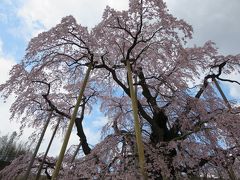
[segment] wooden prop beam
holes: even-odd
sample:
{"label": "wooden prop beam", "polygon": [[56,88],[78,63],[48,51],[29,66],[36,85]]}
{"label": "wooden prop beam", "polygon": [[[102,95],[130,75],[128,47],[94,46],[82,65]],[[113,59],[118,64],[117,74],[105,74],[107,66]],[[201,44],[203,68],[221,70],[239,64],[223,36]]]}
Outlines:
{"label": "wooden prop beam", "polygon": [[127,71],[128,75],[128,81],[130,90],[130,94],[132,103],[133,114],[134,120],[134,124],[136,139],[138,154],[139,160],[139,164],[141,172],[142,175],[144,179],[147,179],[147,176],[145,172],[144,165],[145,163],[144,150],[141,133],[140,125],[138,115],[138,107],[136,94],[134,89],[132,76],[132,72],[129,60],[126,60]]}
{"label": "wooden prop beam", "polygon": [[45,124],[42,132],[36,147],[31,159],[28,167],[26,172],[24,176],[24,179],[28,180],[27,179],[29,178],[30,172],[36,156],[38,152],[39,148],[41,144],[47,128],[49,123],[52,116],[52,112],[53,114],[52,110],[49,114],[48,118]]}
{"label": "wooden prop beam", "polygon": [[90,73],[90,72],[92,68],[92,64],[91,62],[88,66],[88,68],[79,94],[76,105],[75,106],[71,119],[66,132],[64,140],[59,156],[55,169],[52,176],[52,180],[56,180],[59,173],[60,169],[64,156],[68,143],[70,136],[74,123],[75,122],[79,107],[83,97],[84,91],[86,87]]}

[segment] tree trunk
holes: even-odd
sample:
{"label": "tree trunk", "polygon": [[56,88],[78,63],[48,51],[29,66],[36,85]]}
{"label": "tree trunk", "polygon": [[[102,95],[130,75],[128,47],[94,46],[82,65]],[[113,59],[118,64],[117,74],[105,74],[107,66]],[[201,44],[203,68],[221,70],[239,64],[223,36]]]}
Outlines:
{"label": "tree trunk", "polygon": [[82,144],[82,148],[85,155],[90,154],[91,150],[91,149],[88,144],[87,142],[87,138],[86,137],[83,129],[82,122],[83,119],[79,118],[76,118],[75,122],[77,129],[77,134],[80,138],[80,140]]}

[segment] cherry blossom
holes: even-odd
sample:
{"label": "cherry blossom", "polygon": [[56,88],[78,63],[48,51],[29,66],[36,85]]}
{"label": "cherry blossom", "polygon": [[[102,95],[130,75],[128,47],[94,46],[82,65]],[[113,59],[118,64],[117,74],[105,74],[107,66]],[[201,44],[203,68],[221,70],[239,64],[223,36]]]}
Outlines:
{"label": "cherry blossom", "polygon": [[[60,121],[60,126],[64,132],[72,111],[88,64],[92,63],[93,67],[77,119],[76,125],[85,156],[78,158],[72,163],[69,157],[65,159],[59,177],[61,179],[77,179],[81,178],[100,179],[140,179],[135,136],[130,97],[130,92],[126,69],[126,60],[130,61],[135,80],[134,84],[137,95],[138,113],[141,125],[145,159],[145,169],[149,179],[189,179],[195,177],[214,177],[235,179],[239,176],[240,136],[239,130],[240,108],[234,101],[226,102],[219,93],[215,83],[223,81],[240,85],[238,81],[227,78],[234,71],[240,73],[240,55],[232,55],[224,56],[219,54],[215,45],[212,41],[208,41],[202,46],[188,47],[187,42],[192,38],[193,32],[192,27],[183,20],[175,18],[169,13],[165,3],[161,0],[129,0],[129,10],[118,11],[110,7],[106,7],[101,22],[91,29],[79,25],[72,16],[64,17],[60,23],[48,31],[41,33],[30,41],[25,56],[20,64],[15,65],[10,73],[10,78],[6,83],[1,85],[0,90],[6,100],[11,94],[16,95],[16,99],[11,108],[12,118],[21,117],[22,126],[34,126],[43,124],[46,119],[47,111],[52,110],[57,118],[53,118],[53,123],[61,116],[64,120]],[[103,112],[110,120],[103,128],[102,140],[93,149],[88,145],[82,124],[85,114],[96,111],[96,103],[100,104],[99,111]]]}

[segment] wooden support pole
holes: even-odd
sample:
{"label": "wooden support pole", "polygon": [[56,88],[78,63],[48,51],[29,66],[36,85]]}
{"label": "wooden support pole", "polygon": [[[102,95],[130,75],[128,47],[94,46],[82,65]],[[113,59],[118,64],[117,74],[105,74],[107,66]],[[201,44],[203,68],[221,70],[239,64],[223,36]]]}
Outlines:
{"label": "wooden support pole", "polygon": [[60,169],[64,156],[68,143],[73,126],[76,119],[76,118],[80,104],[81,103],[85,88],[87,84],[88,79],[90,74],[90,72],[92,68],[92,63],[90,63],[87,70],[82,86],[80,90],[79,96],[78,97],[77,102],[74,109],[70,122],[67,129],[60,153],[58,159],[55,169],[52,176],[52,180],[56,180],[59,173]]}
{"label": "wooden support pole", "polygon": [[143,144],[141,136],[141,132],[140,125],[138,117],[138,107],[136,94],[134,91],[133,81],[132,77],[132,73],[129,60],[126,60],[127,71],[128,75],[128,79],[130,91],[130,94],[132,103],[133,115],[134,119],[134,123],[136,139],[138,154],[139,160],[139,164],[141,172],[142,175],[144,179],[147,179],[147,176],[145,172],[144,165],[145,164],[144,149]]}
{"label": "wooden support pole", "polygon": [[41,144],[47,128],[49,123],[52,116],[52,112],[53,114],[52,110],[49,114],[48,118],[45,125],[44,126],[44,127],[39,140],[36,147],[31,159],[31,160],[28,167],[23,179],[28,180],[32,166],[34,162],[36,156],[38,152],[39,148]]}
{"label": "wooden support pole", "polygon": [[[231,106],[228,100],[227,99],[227,98],[221,88],[219,84],[215,78],[212,78],[212,79],[214,82],[224,101],[226,105],[229,109],[230,110],[231,110]],[[231,180],[236,180],[237,178],[231,165],[228,170],[228,173]]]}
{"label": "wooden support pole", "polygon": [[72,164],[73,162],[75,159],[75,158],[77,155],[82,144],[82,142],[80,141],[76,149],[76,150],[73,155],[71,161]]}
{"label": "wooden support pole", "polygon": [[60,120],[62,119],[59,118],[54,130],[54,131],[51,138],[47,148],[45,152],[44,156],[40,165],[38,169],[38,171],[36,176],[36,180],[38,180],[40,178],[41,172],[43,166],[48,153],[50,148],[52,144],[52,142],[54,138],[56,133],[59,126]]}
{"label": "wooden support pole", "polygon": [[221,88],[219,84],[215,78],[212,78],[212,79],[215,84],[223,99],[226,105],[229,109],[230,111],[231,107],[231,106],[224,93]]}

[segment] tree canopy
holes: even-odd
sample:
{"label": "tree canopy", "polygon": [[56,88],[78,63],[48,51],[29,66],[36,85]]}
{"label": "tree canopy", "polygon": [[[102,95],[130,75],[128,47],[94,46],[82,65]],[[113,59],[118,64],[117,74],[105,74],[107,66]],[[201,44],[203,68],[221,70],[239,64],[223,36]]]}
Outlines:
{"label": "tree canopy", "polygon": [[[0,85],[0,90],[6,99],[12,94],[16,95],[16,99],[11,107],[12,119],[21,117],[22,128],[27,125],[38,126],[45,123],[49,111],[53,111],[53,120],[61,117],[60,127],[64,131],[73,111],[79,91],[88,65],[93,65],[88,84],[84,93],[84,98],[75,123],[85,157],[77,160],[70,167],[66,166],[59,177],[84,178],[121,178],[126,177],[135,178],[140,176],[137,159],[129,84],[126,69],[126,60],[130,61],[132,72],[135,80],[134,84],[137,96],[138,115],[140,119],[145,158],[145,168],[149,179],[159,179],[168,178],[172,179],[195,176],[214,176],[224,178],[235,178],[239,175],[240,137],[239,125],[240,117],[240,108],[236,101],[226,102],[219,93],[217,87],[219,80],[240,85],[238,81],[230,79],[230,73],[234,71],[240,74],[240,54],[223,56],[218,53],[214,43],[209,41],[202,46],[189,47],[187,43],[192,37],[193,32],[192,27],[183,20],[175,18],[169,13],[165,3],[161,0],[129,0],[129,10],[118,11],[106,6],[101,22],[91,29],[82,26],[71,16],[64,17],[59,24],[47,31],[41,33],[30,41],[26,51],[26,55],[20,63],[14,66],[10,73],[10,79],[4,84]],[[85,114],[96,111],[96,103],[100,103],[100,109],[110,121],[103,128],[103,140],[92,149],[88,144],[82,124]]]}

